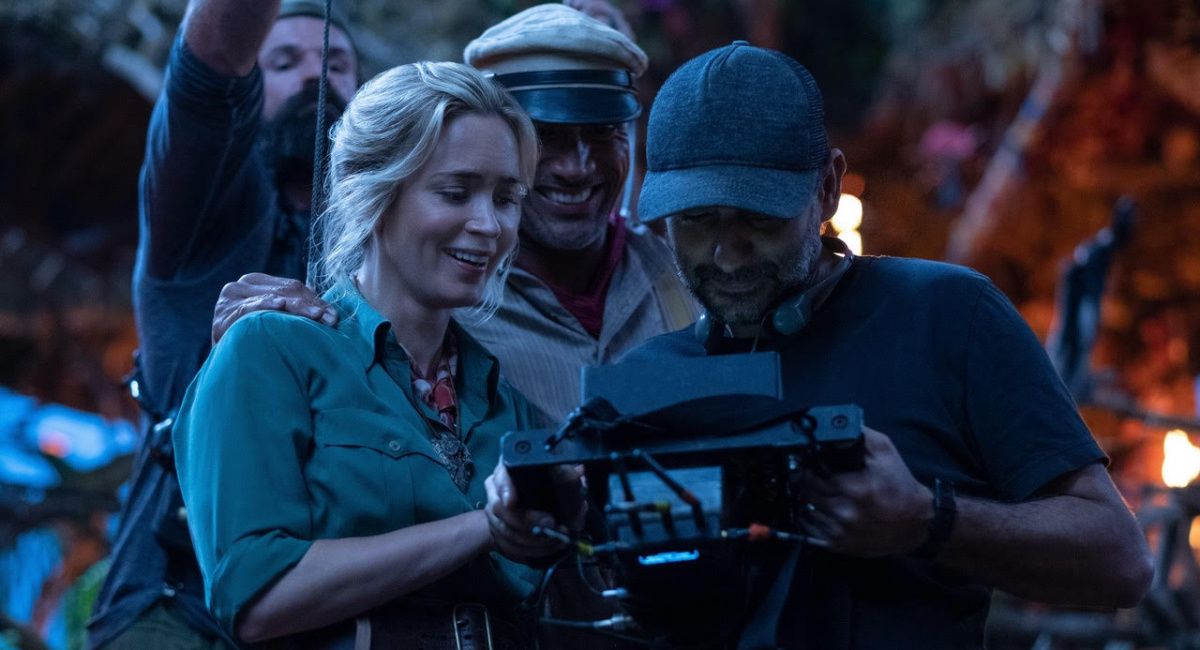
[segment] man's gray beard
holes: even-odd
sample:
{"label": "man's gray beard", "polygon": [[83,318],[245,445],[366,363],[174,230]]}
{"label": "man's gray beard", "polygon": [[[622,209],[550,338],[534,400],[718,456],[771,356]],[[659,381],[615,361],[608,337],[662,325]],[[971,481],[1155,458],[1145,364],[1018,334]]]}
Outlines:
{"label": "man's gray beard", "polygon": [[709,314],[726,325],[758,325],[779,302],[787,297],[795,295],[814,284],[822,245],[819,237],[806,238],[795,252],[783,265],[764,290],[745,300],[717,305],[703,294],[702,280],[691,271],[684,271],[676,260],[677,274]]}

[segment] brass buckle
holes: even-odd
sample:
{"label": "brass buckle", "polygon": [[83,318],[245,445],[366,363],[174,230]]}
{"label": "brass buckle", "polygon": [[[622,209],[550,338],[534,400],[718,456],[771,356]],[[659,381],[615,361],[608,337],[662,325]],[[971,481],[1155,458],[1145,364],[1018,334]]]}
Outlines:
{"label": "brass buckle", "polygon": [[482,610],[485,627],[486,648],[483,650],[494,650],[490,620],[490,614],[488,608],[484,605],[472,603],[461,603],[455,604],[452,610],[452,626],[454,631],[456,646],[456,650],[463,650],[463,644],[459,623],[458,625],[460,609],[469,608],[475,608]]}

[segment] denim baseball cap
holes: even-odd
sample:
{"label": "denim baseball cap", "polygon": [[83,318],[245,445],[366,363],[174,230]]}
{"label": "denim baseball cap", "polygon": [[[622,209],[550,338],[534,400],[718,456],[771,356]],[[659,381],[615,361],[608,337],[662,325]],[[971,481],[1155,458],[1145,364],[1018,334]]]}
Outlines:
{"label": "denim baseball cap", "polygon": [[780,218],[792,218],[802,213],[813,197],[829,154],[821,95],[814,78],[802,65],[784,54],[739,42],[705,53],[681,66],[664,83],[652,105],[647,132],[647,168],[638,204],[639,220],[649,221],[686,210],[715,206],[726,206]]}

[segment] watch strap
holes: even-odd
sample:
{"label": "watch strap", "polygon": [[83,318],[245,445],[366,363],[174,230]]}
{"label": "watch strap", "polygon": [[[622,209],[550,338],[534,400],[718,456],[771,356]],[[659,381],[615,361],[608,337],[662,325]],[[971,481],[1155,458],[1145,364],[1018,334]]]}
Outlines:
{"label": "watch strap", "polygon": [[957,506],[954,482],[938,478],[934,480],[933,491],[933,500],[934,516],[930,523],[926,540],[913,552],[915,556],[927,559],[935,558],[948,540],[954,527],[957,517]]}

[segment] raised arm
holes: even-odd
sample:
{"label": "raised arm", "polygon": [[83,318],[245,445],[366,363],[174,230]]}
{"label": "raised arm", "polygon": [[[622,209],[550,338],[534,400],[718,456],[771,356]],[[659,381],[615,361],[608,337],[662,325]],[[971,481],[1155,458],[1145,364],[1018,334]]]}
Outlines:
{"label": "raised arm", "polygon": [[151,117],[139,189],[142,240],[140,246],[143,272],[163,281],[203,275],[228,256],[241,252],[244,259],[260,259],[265,250],[245,251],[244,246],[268,246],[272,233],[264,231],[256,237],[247,236],[257,228],[270,228],[267,217],[277,200],[269,178],[257,159],[255,144],[262,119],[263,82],[255,67],[256,53],[270,30],[280,2],[243,2],[232,0],[208,0],[191,4],[180,38],[173,47],[164,88]]}
{"label": "raised arm", "polygon": [[194,0],[190,3],[184,25],[184,40],[193,54],[217,73],[228,76],[246,76],[253,69],[260,49],[280,9],[280,0],[264,0],[252,2],[241,0]]}

